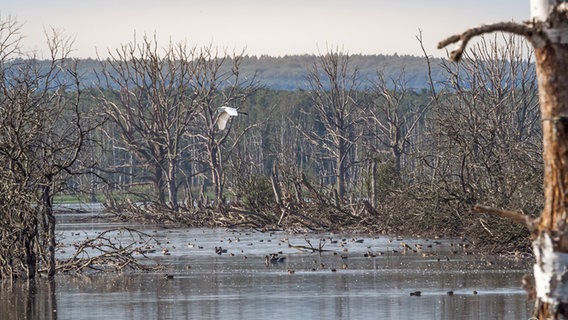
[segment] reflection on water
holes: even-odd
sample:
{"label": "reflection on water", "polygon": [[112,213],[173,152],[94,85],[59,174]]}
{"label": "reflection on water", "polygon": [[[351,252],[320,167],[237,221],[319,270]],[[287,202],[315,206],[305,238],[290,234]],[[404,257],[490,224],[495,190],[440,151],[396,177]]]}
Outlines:
{"label": "reflection on water", "polygon": [[[239,232],[216,229],[146,229],[171,253],[165,256],[160,249],[150,257],[165,266],[163,272],[79,275],[58,275],[53,283],[38,281],[36,286],[27,291],[20,284],[0,289],[0,319],[269,319],[278,317],[284,319],[529,319],[531,306],[518,284],[527,266],[513,263],[500,264],[498,260],[463,254],[463,250],[450,241],[403,240],[413,249],[418,244],[423,245],[422,252],[402,251],[401,241],[387,237],[346,239],[339,235],[321,234],[295,235],[284,233]],[[65,244],[60,253],[61,258],[70,252],[73,243],[108,227],[104,224],[80,225],[62,222],[59,227],[60,240]],[[264,255],[277,252],[286,258],[283,263],[265,265]],[[311,245],[328,250],[320,254],[299,251]],[[228,252],[217,255],[214,248],[221,246]],[[410,296],[413,291],[421,291],[421,296]],[[377,257],[368,257],[370,252]]]}

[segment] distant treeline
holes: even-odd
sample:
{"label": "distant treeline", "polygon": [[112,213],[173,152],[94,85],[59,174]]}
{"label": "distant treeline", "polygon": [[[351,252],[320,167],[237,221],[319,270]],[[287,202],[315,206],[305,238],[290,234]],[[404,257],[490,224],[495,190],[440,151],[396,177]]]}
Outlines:
{"label": "distant treeline", "polygon": [[[308,84],[306,78],[308,68],[315,63],[316,55],[288,55],[281,57],[265,56],[242,56],[239,73],[247,77],[257,77],[258,84],[270,89],[291,91],[308,89]],[[377,73],[382,72],[387,79],[399,78],[403,71],[407,89],[419,90],[429,87],[428,68],[424,57],[405,55],[359,55],[350,55],[350,63],[351,67],[357,68],[363,86],[371,86],[378,78]],[[97,80],[95,74],[103,68],[101,61],[93,59],[78,60],[78,71],[81,76],[83,85],[88,86],[95,84]],[[440,65],[443,59],[435,58],[430,58],[432,69],[432,80],[437,84],[443,82],[445,74]],[[230,58],[226,63],[227,68],[231,67]]]}

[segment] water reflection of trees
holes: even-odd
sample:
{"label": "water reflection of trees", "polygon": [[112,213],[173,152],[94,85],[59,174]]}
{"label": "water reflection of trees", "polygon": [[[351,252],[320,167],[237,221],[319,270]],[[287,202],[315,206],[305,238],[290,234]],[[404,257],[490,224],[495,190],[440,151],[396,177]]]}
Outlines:
{"label": "water reflection of trees", "polygon": [[53,279],[35,279],[27,282],[19,281],[9,285],[7,284],[0,286],[0,319],[37,319],[54,320],[58,319],[58,308],[56,290],[56,281]]}

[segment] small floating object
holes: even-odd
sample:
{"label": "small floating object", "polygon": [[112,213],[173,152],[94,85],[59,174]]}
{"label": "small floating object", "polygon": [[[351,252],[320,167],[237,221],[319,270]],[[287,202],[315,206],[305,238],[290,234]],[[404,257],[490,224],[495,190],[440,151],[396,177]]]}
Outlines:
{"label": "small floating object", "polygon": [[167,274],[165,275],[166,279],[170,280],[174,278],[174,276],[172,275]]}
{"label": "small floating object", "polygon": [[293,274],[295,273],[295,270],[293,269],[288,269],[288,274],[292,275]]}
{"label": "small floating object", "polygon": [[223,253],[227,253],[227,249],[223,249],[222,247],[215,247],[215,252],[219,255],[221,255]]}
{"label": "small floating object", "polygon": [[413,291],[415,292],[410,292],[410,296],[421,296],[421,291]]}
{"label": "small floating object", "polygon": [[272,264],[284,262],[284,261],[286,258],[287,257],[279,256],[278,253],[273,253],[269,255],[266,255],[265,258],[265,264],[268,264],[266,265]]}
{"label": "small floating object", "polygon": [[447,295],[451,296],[455,293],[454,292],[450,290],[450,291],[447,292]]}
{"label": "small floating object", "polygon": [[474,295],[477,295],[478,293],[475,289],[473,292]]}
{"label": "small floating object", "polygon": [[365,257],[371,258],[376,257],[376,254],[372,253],[374,252],[368,251],[364,254],[364,258]]}

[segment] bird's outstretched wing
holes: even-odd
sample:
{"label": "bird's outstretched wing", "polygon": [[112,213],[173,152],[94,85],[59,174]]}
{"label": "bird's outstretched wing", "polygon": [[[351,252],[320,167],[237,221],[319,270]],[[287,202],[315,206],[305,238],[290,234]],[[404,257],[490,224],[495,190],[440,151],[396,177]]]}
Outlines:
{"label": "bird's outstretched wing", "polygon": [[236,108],[228,107],[224,107],[224,111],[228,113],[231,116],[238,116],[238,112]]}
{"label": "bird's outstretched wing", "polygon": [[217,121],[218,127],[221,131],[222,130],[226,127],[226,124],[228,120],[231,116],[238,116],[238,112],[236,108],[228,107],[229,106],[224,106],[219,108],[219,116]]}

